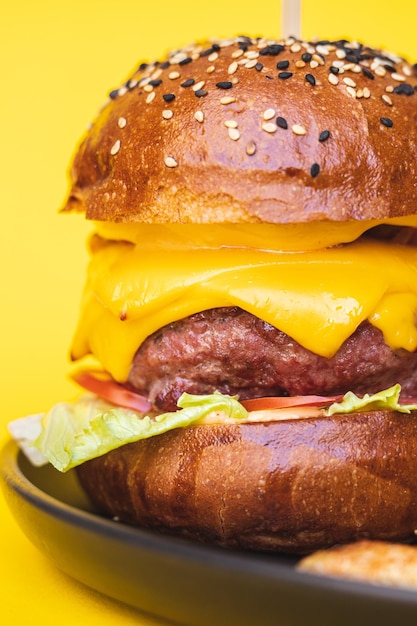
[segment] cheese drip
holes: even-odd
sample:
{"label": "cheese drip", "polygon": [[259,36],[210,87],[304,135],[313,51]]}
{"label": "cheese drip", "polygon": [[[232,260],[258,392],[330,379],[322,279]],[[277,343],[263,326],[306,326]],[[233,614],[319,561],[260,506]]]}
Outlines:
{"label": "cheese drip", "polygon": [[[394,349],[403,348],[413,352],[417,347],[415,316],[417,309],[417,248],[364,238],[349,244],[325,249],[296,252],[277,250],[276,230],[264,230],[263,249],[242,245],[242,238],[237,245],[214,247],[194,241],[193,245],[164,237],[162,227],[146,225],[145,233],[153,232],[154,237],[137,237],[138,243],[99,240],[92,253],[79,324],[73,341],[72,354],[75,360],[92,353],[117,381],[126,381],[136,351],[146,338],[164,325],[207,309],[228,306],[238,306],[271,324],[311,351],[325,357],[331,357],[362,322],[367,319],[381,330],[388,345]],[[164,239],[164,245],[154,245],[158,237]],[[136,225],[139,234],[142,227]]]}

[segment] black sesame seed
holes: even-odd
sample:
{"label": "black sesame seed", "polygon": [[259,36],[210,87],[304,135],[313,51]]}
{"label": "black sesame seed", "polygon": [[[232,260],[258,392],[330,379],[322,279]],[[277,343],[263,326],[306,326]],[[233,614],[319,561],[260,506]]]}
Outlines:
{"label": "black sesame seed", "polygon": [[228,89],[232,88],[233,84],[231,81],[223,81],[216,83],[216,86],[221,89]]}
{"label": "black sesame seed", "polygon": [[374,74],[368,68],[364,67],[362,67],[362,71],[364,75],[368,78],[372,80],[376,79],[375,78]]}
{"label": "black sesame seed", "polygon": [[393,122],[392,119],[386,117],[382,117],[381,116],[380,121],[383,125],[387,127],[391,127],[393,126]]}
{"label": "black sesame seed", "polygon": [[310,173],[313,178],[317,177],[320,171],[320,165],[317,163],[313,163],[313,164],[310,169]]}
{"label": "black sesame seed", "polygon": [[170,61],[166,61],[162,63],[161,62],[160,69],[167,69],[171,65]]}
{"label": "black sesame seed", "polygon": [[278,73],[278,78],[285,80],[288,79],[293,76],[293,73],[291,72],[283,71]]}
{"label": "black sesame seed", "polygon": [[109,95],[110,99],[116,99],[119,94],[119,90],[117,89],[113,90],[109,93]]}
{"label": "black sesame seed", "polygon": [[162,80],[160,79],[152,79],[154,80],[150,80],[148,84],[152,86],[159,86],[162,82]]}
{"label": "black sesame seed", "polygon": [[405,95],[409,96],[414,94],[414,88],[408,83],[401,83],[401,84],[395,87],[394,89],[394,93],[401,95]]}
{"label": "black sesame seed", "polygon": [[186,80],[182,83],[181,82],[181,86],[185,88],[188,87],[192,86],[195,83],[195,79],[191,78]]}
{"label": "black sesame seed", "polygon": [[281,69],[282,70],[286,69],[289,67],[290,63],[288,60],[281,60],[283,61],[279,61],[276,65],[277,69]]}
{"label": "black sesame seed", "polygon": [[396,69],[393,65],[389,64],[384,64],[383,66],[389,73],[393,73],[397,70]]}
{"label": "black sesame seed", "polygon": [[139,71],[143,71],[148,67],[148,63],[144,62],[140,64],[138,68]]}
{"label": "black sesame seed", "polygon": [[200,98],[206,96],[208,94],[207,90],[201,89],[198,90],[194,92],[196,96],[196,97]]}
{"label": "black sesame seed", "polygon": [[272,56],[276,56],[280,54],[281,52],[285,50],[285,46],[281,44],[271,44],[269,47],[269,54]]}
{"label": "black sesame seed", "polygon": [[306,63],[310,62],[312,59],[312,54],[306,52],[302,54],[302,60]]}
{"label": "black sesame seed", "polygon": [[306,74],[305,78],[307,82],[314,86],[316,84],[316,80],[313,74],[307,73],[309,74]]}
{"label": "black sesame seed", "polygon": [[276,119],[277,126],[283,129],[287,129],[288,127],[287,121],[283,117],[279,116]]}
{"label": "black sesame seed", "polygon": [[269,75],[266,75],[265,78],[269,80],[273,80],[273,76]]}
{"label": "black sesame seed", "polygon": [[171,93],[170,93],[162,95],[165,102],[171,102],[175,99],[175,95]]}
{"label": "black sesame seed", "polygon": [[214,47],[211,47],[205,50],[200,53],[200,57],[204,57],[208,56],[214,52]]}
{"label": "black sesame seed", "polygon": [[192,62],[192,58],[191,57],[187,57],[185,58],[179,62],[179,65],[182,66],[186,65],[191,62]]}
{"label": "black sesame seed", "polygon": [[351,63],[353,63],[357,64],[359,60],[357,55],[353,54],[347,54],[345,58],[345,60]]}
{"label": "black sesame seed", "polygon": [[327,140],[330,136],[330,131],[326,130],[325,130],[321,132],[319,136],[319,142],[323,142]]}
{"label": "black sesame seed", "polygon": [[258,62],[255,66],[255,68],[257,71],[261,71],[263,68],[264,67],[262,63]]}
{"label": "black sesame seed", "polygon": [[329,71],[333,74],[337,75],[338,73],[339,75],[339,68],[335,66],[331,66]]}
{"label": "black sesame seed", "polygon": [[219,44],[214,43],[212,46],[213,51],[217,52],[221,49]]}

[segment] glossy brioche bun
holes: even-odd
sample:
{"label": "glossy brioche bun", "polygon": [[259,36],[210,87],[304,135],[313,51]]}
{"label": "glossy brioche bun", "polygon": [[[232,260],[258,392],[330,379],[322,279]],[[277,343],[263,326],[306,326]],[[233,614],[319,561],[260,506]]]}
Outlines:
{"label": "glossy brioche bun", "polygon": [[412,538],[417,527],[417,415],[382,411],[339,416],[247,424],[198,426],[180,429],[126,446],[79,466],[77,470],[82,485],[98,508],[123,521],[233,548],[307,553],[316,549],[361,538],[392,539]]}
{"label": "glossy brioche bun", "polygon": [[416,212],[417,204],[417,75],[414,67],[397,57],[346,41],[313,44],[291,40],[286,42],[242,37],[227,41],[204,42],[173,52],[160,62],[142,65],[121,88],[114,90],[76,154],[71,173],[72,188],[64,210],[85,212],[88,219],[114,221],[217,223],[228,222],[263,222],[280,223],[396,217]]}

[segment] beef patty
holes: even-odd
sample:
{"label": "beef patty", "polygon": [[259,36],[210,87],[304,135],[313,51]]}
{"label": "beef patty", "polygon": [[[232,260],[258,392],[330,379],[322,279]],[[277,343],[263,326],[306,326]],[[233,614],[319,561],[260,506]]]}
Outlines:
{"label": "beef patty", "polygon": [[147,338],[136,353],[129,376],[129,384],[138,391],[145,393],[158,408],[165,411],[175,410],[180,393],[206,394],[217,390],[223,393],[237,395],[242,399],[278,395],[337,395],[350,390],[358,394],[376,392],[397,383],[401,384],[404,395],[417,397],[417,352],[411,353],[403,349],[394,351],[385,344],[382,332],[367,322],[363,322],[332,358],[321,357],[304,348],[290,337],[264,321],[237,307],[224,307],[201,312],[165,326]]}

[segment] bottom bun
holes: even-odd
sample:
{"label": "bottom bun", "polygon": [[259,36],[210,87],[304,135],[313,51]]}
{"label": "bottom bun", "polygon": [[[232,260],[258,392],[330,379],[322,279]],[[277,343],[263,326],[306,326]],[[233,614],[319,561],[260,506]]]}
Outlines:
{"label": "bottom bun", "polygon": [[297,553],[306,553],[338,543],[346,543],[360,538],[406,540],[413,536],[417,525],[417,412],[406,414],[387,411],[273,422],[205,425],[177,429],[152,438],[124,446],[76,468],[80,482],[94,504],[102,511],[122,521],[226,547]]}

